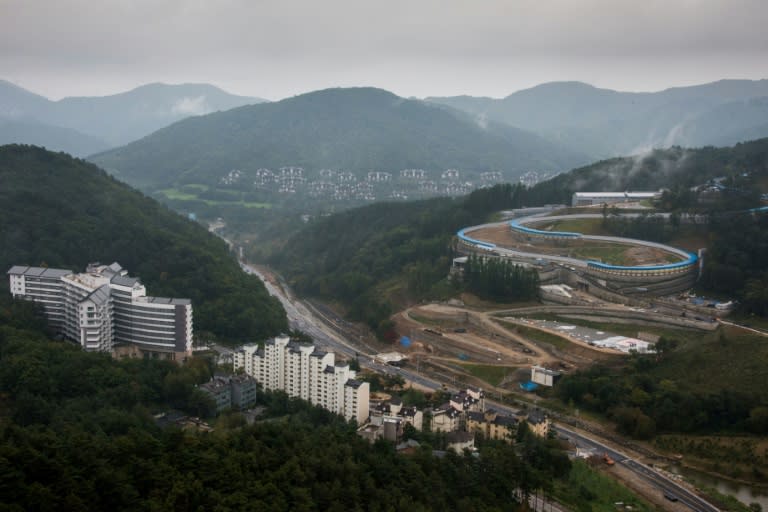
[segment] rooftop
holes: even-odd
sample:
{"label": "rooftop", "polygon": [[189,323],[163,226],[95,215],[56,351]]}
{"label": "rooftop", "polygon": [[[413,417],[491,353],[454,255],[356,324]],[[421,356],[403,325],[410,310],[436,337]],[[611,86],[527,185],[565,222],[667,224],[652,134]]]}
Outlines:
{"label": "rooftop", "polygon": [[33,277],[43,277],[56,278],[71,274],[73,274],[73,271],[64,269],[47,268],[39,267],[21,266],[17,265],[8,270],[7,274],[12,275],[23,275]]}

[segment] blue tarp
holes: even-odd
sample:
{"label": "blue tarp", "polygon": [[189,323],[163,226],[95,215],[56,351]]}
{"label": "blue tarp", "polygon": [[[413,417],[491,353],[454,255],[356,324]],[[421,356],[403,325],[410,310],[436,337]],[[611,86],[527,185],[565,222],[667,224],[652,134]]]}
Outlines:
{"label": "blue tarp", "polygon": [[537,389],[539,385],[531,381],[527,381],[525,382],[521,383],[520,382],[519,387],[525,391],[533,391]]}

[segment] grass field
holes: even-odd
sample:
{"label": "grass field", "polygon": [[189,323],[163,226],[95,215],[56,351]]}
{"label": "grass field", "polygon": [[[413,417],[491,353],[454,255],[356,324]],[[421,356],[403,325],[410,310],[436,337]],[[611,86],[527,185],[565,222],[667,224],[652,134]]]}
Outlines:
{"label": "grass field", "polygon": [[602,223],[602,219],[574,219],[570,220],[565,220],[555,221],[545,225],[545,228],[539,227],[537,229],[550,229],[554,231],[559,231],[574,232],[591,235],[604,235],[608,236],[612,234],[603,228]]}
{"label": "grass field", "polygon": [[[273,206],[269,203],[253,202],[235,200],[231,201],[221,200],[200,199],[198,195],[193,193],[175,188],[169,188],[157,191],[170,200],[189,201],[201,201],[210,206],[227,205],[237,205],[249,208],[270,208]],[[204,185],[185,185],[185,189],[193,188],[204,192],[208,187]],[[240,194],[236,191],[220,190],[234,198]]]}
{"label": "grass field", "polygon": [[585,260],[590,259],[594,259],[612,265],[627,265],[631,263],[626,256],[625,253],[630,246],[624,245],[611,244],[602,246],[592,246],[576,247],[569,249],[569,256],[572,257]]}
{"label": "grass field", "polygon": [[607,319],[604,321],[595,321],[577,318],[569,318],[557,315],[549,314],[535,314],[527,316],[532,319],[553,320],[591,328],[597,330],[608,332],[629,337],[636,337],[638,332],[646,332],[673,339],[684,341],[697,340],[702,338],[703,334],[699,331],[659,326],[654,326],[634,324],[614,323]]}
{"label": "grass field", "polygon": [[[644,501],[613,479],[590,467],[585,461],[576,459],[573,463],[570,474],[565,482],[555,480],[554,496],[562,503],[572,506],[572,510],[590,510],[594,512],[614,512],[618,510],[615,504],[622,501],[625,505],[631,505],[634,511],[649,511],[656,510],[652,505]],[[583,508],[586,501],[588,508]]]}
{"label": "grass field", "polygon": [[500,320],[495,321],[510,330],[515,331],[522,336],[536,342],[545,343],[553,346],[559,349],[565,349],[572,345],[569,341],[559,336],[530,327]]}
{"label": "grass field", "polygon": [[503,366],[481,365],[476,364],[458,363],[462,368],[475,377],[484,381],[494,386],[499,386],[506,376],[510,373],[514,372],[516,368],[512,368]]}
{"label": "grass field", "polygon": [[718,392],[722,389],[732,389],[757,394],[764,402],[768,402],[768,364],[768,337],[752,334],[722,326],[718,331],[704,335],[700,334],[692,339],[688,339],[665,359],[664,363],[651,370],[654,377],[676,381],[681,388],[695,389],[701,392]]}

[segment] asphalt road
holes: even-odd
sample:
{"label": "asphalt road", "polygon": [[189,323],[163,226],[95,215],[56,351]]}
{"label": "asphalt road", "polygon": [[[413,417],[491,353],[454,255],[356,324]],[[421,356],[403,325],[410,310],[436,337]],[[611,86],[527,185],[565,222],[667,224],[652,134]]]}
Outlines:
{"label": "asphalt road", "polygon": [[585,436],[558,424],[555,428],[560,435],[566,435],[569,440],[581,448],[587,448],[599,455],[606,454],[614,460],[616,464],[621,464],[642,479],[659,489],[660,495],[673,495],[677,497],[680,503],[697,512],[719,512],[718,508],[687,489],[666,476],[614,449],[592,438]]}
{"label": "asphalt road", "polygon": [[[400,368],[377,362],[368,354],[359,353],[359,349],[346,340],[319,319],[300,301],[288,296],[280,289],[270,283],[254,268],[246,264],[241,264],[245,272],[254,274],[261,278],[270,293],[280,300],[286,311],[291,327],[302,331],[313,337],[318,345],[324,345],[335,352],[351,357],[357,356],[361,366],[383,374],[400,375],[404,378],[432,390],[442,389],[443,383],[422,375],[410,368]],[[670,493],[678,497],[679,502],[698,512],[719,512],[716,507],[665,476],[592,438],[588,437],[559,425],[555,428],[580,447],[594,450],[597,454],[606,453],[618,464],[622,464],[635,474],[658,488],[661,494]],[[514,415],[518,413],[517,409],[487,399],[486,404],[503,414]]]}

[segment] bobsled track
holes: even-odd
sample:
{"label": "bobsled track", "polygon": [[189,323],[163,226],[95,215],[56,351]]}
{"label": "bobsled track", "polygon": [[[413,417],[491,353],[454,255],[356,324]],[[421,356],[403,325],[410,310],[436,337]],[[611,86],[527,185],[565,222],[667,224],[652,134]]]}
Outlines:
{"label": "bobsled track", "polygon": [[[602,214],[580,214],[553,216],[544,213],[507,221],[468,227],[457,231],[459,253],[475,253],[504,258],[538,267],[541,273],[546,266],[558,265],[576,274],[584,285],[596,285],[624,295],[663,295],[688,289],[695,283],[699,272],[699,259],[696,255],[674,247],[654,242],[618,237],[591,235],[573,232],[539,230],[526,225],[529,224],[565,220],[602,218]],[[533,242],[551,241],[567,245],[569,241],[591,241],[649,248],[673,255],[681,260],[673,263],[627,266],[613,265],[590,259],[583,259],[534,251],[535,246],[528,250],[513,249],[473,237],[472,233],[488,228],[496,228],[500,226],[508,226],[511,232]],[[640,214],[625,214],[624,216],[633,217]]]}

